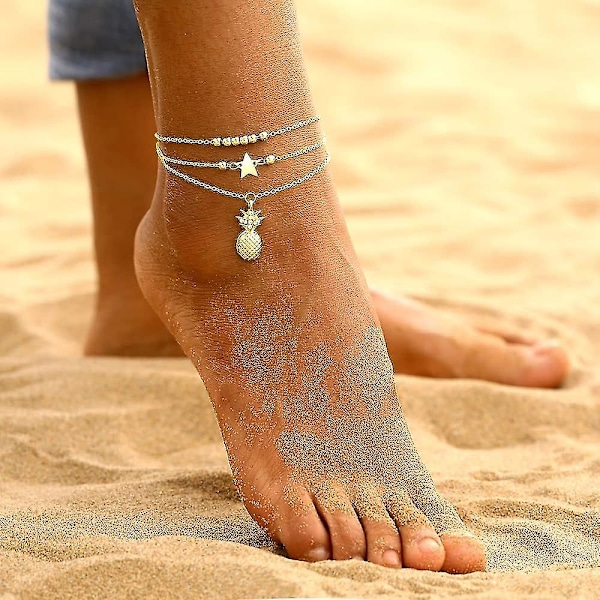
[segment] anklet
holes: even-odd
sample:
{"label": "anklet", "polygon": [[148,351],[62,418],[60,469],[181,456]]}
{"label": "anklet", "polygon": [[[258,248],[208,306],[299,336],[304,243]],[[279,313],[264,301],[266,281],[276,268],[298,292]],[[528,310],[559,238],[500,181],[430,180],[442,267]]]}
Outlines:
{"label": "anklet", "polygon": [[289,159],[298,157],[316,150],[322,147],[327,140],[324,136],[319,142],[280,156],[272,154],[258,158],[253,158],[246,152],[241,162],[223,160],[212,162],[195,161],[179,159],[169,156],[162,151],[162,160],[170,164],[202,168],[217,168],[221,170],[240,170],[240,180],[248,175],[259,176],[256,167],[260,166],[269,165]]}
{"label": "anklet", "polygon": [[295,123],[274,131],[265,131],[237,136],[218,137],[203,139],[198,139],[183,137],[165,136],[155,133],[156,140],[162,142],[181,144],[211,145],[216,146],[234,146],[252,144],[261,141],[265,141],[270,138],[296,130],[321,120],[319,116],[315,116]]}
{"label": "anklet", "polygon": [[330,156],[327,152],[325,159],[316,167],[301,177],[276,187],[259,192],[238,192],[227,190],[197,179],[178,170],[167,163],[164,154],[157,143],[156,151],[163,166],[170,173],[191,184],[220,195],[242,200],[247,204],[247,210],[241,209],[241,216],[236,214],[236,218],[243,229],[238,235],[235,246],[238,256],[247,261],[253,261],[259,258],[263,244],[262,239],[256,230],[265,217],[261,215],[261,210],[255,210],[254,205],[258,200],[290,189],[306,182],[324,170],[330,161]]}

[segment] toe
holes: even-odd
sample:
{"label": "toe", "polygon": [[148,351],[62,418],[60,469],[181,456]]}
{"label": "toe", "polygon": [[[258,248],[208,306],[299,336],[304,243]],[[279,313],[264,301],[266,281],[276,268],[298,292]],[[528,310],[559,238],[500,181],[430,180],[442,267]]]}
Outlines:
{"label": "toe", "polygon": [[[415,489],[415,505],[429,517],[429,522],[436,532],[446,532],[435,536],[443,545],[444,553],[440,569],[450,573],[466,573],[485,570],[486,561],[483,545],[476,537],[469,532],[453,505],[433,488],[425,478]],[[423,530],[414,535],[427,537],[431,530]],[[403,548],[409,544],[405,542],[405,531],[401,529]],[[410,529],[406,533],[407,539],[411,534]],[[418,522],[418,516],[414,519]]]}
{"label": "toe", "polygon": [[524,387],[554,388],[562,385],[571,365],[568,355],[560,345],[553,341],[540,343],[525,333],[516,334],[490,328],[474,327],[462,321],[415,301],[372,290],[372,297],[384,330],[389,352],[396,371],[421,376],[471,378]]}
{"label": "toe", "polygon": [[404,566],[415,569],[437,571],[441,570],[443,564],[445,559],[445,551],[441,541],[431,525],[424,516],[410,523],[399,528],[402,548],[402,558]]}
{"label": "toe", "polygon": [[486,570],[486,559],[484,547],[480,540],[470,534],[442,534],[441,539],[445,549],[445,559],[441,569],[447,573],[462,574]]}
{"label": "toe", "polygon": [[381,521],[370,518],[365,518],[362,520],[367,542],[367,560],[372,563],[381,565],[386,567],[397,568],[402,567],[402,553],[399,533],[393,521],[388,517],[381,517]]}
{"label": "toe", "polygon": [[445,557],[444,547],[429,519],[415,507],[407,493],[396,493],[387,499],[388,509],[398,528],[401,541],[403,566],[411,568],[425,570],[439,571],[442,567]]}
{"label": "toe", "polygon": [[331,555],[334,560],[366,559],[366,542],[364,530],[349,500],[336,496],[335,502],[319,500],[315,497],[315,504],[321,518],[325,523],[329,532],[331,547]]}
{"label": "toe", "polygon": [[299,502],[282,516],[276,531],[270,535],[284,546],[290,558],[312,562],[327,560],[332,557],[332,552],[329,533],[325,525],[321,519],[313,503],[306,499],[303,503]]}
{"label": "toe", "polygon": [[559,387],[564,381],[570,369],[570,361],[567,353],[556,340],[555,341],[542,342],[526,348],[523,352],[527,355],[524,360],[525,367],[522,377],[522,385],[530,387],[551,388]]}
{"label": "toe", "polygon": [[539,343],[534,345],[515,343],[510,343],[498,337],[483,333],[478,333],[472,338],[467,352],[464,358],[464,371],[460,376],[489,380],[504,384],[528,387],[553,388],[560,386],[563,382],[569,370],[569,358],[564,349],[556,342]]}
{"label": "toe", "polygon": [[398,568],[402,567],[402,553],[399,533],[397,527],[390,517],[382,501],[374,497],[370,502],[366,502],[357,507],[365,534],[367,551],[366,555],[369,562],[387,567]]}

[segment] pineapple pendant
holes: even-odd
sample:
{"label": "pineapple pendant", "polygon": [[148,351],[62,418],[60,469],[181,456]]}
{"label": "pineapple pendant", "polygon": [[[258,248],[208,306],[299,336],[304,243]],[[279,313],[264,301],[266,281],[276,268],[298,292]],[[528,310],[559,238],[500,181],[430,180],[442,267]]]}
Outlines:
{"label": "pineapple pendant", "polygon": [[236,251],[241,258],[247,261],[253,261],[259,258],[263,245],[262,240],[256,229],[261,224],[265,217],[260,214],[261,210],[254,210],[253,206],[256,199],[254,193],[248,193],[244,199],[248,208],[247,210],[241,209],[242,216],[237,215],[236,218],[243,229],[239,234],[236,241]]}

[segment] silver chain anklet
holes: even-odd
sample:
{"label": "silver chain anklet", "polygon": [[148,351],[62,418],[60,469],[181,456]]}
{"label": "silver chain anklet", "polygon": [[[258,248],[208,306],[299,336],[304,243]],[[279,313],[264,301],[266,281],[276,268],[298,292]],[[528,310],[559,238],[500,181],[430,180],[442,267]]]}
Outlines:
{"label": "silver chain anklet", "polygon": [[320,116],[314,116],[302,121],[298,122],[273,131],[263,131],[259,133],[255,133],[233,136],[198,139],[184,137],[166,136],[156,133],[155,134],[156,139],[161,142],[181,144],[187,144],[221,146],[234,146],[252,144],[280,135],[305,127],[320,120]]}
{"label": "silver chain anklet", "polygon": [[161,152],[163,161],[171,164],[201,168],[217,168],[221,170],[240,170],[240,180],[249,175],[258,176],[257,166],[271,165],[275,163],[304,155],[321,148],[326,142],[326,138],[324,137],[316,143],[282,155],[275,155],[271,154],[258,158],[253,158],[246,152],[242,160],[238,162],[225,160],[210,162],[184,160],[169,156],[158,148],[157,153]]}
{"label": "silver chain anklet", "polygon": [[165,156],[157,143],[156,148],[157,154],[165,170],[193,185],[220,195],[242,200],[247,204],[247,210],[241,209],[241,215],[235,216],[243,230],[238,235],[235,246],[238,256],[247,261],[253,261],[259,258],[263,245],[262,239],[256,230],[265,217],[261,215],[261,210],[255,210],[254,205],[258,200],[290,189],[304,183],[323,171],[330,162],[330,156],[327,152],[325,159],[316,167],[301,177],[276,187],[258,192],[237,192],[219,187],[197,179],[172,167],[166,160]]}

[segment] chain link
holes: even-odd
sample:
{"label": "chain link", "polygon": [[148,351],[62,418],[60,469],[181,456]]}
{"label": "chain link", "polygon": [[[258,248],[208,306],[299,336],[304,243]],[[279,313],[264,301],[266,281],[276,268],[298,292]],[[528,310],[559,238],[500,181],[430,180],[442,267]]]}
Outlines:
{"label": "chain link", "polygon": [[212,141],[208,139],[196,139],[184,137],[165,136],[155,133],[155,138],[159,141],[165,143],[172,143],[194,145],[211,145]]}
{"label": "chain link", "polygon": [[[155,132],[155,138],[160,142],[181,144],[196,145],[212,145],[215,138],[199,139],[185,137],[165,136]],[[271,131],[266,131],[267,137],[266,139],[290,132],[301,128],[307,126],[320,120],[320,116],[314,116],[302,121],[300,121],[277,130]],[[258,138],[257,141],[265,141],[259,137],[261,132],[255,134],[246,134],[241,136],[223,136],[220,140],[226,137],[232,138],[235,137],[248,137],[254,135]]]}
{"label": "chain link", "polygon": [[[188,166],[202,168],[218,168],[219,162],[209,162],[195,161],[180,159],[168,156],[161,150],[159,145],[157,142],[156,147],[157,153],[161,159],[161,160],[171,164],[175,164],[183,166]],[[234,163],[227,163],[228,165]]]}
{"label": "chain link", "polygon": [[320,120],[320,116],[314,116],[302,121],[295,123],[274,131],[268,132],[269,137],[272,137],[287,133],[301,128],[307,126]]}
{"label": "chain link", "polygon": [[330,162],[330,155],[328,152],[324,161],[318,165],[318,166],[302,177],[282,185],[256,194],[256,199],[258,200],[268,196],[271,196],[302,184],[318,174],[325,169]]}
{"label": "chain link", "polygon": [[[275,156],[275,162],[277,162],[297,157],[308,153],[318,149],[322,147],[326,142],[326,137],[323,138],[314,144],[280,156]],[[266,156],[265,158],[262,160],[266,160]],[[266,162],[263,164],[267,164]]]}

